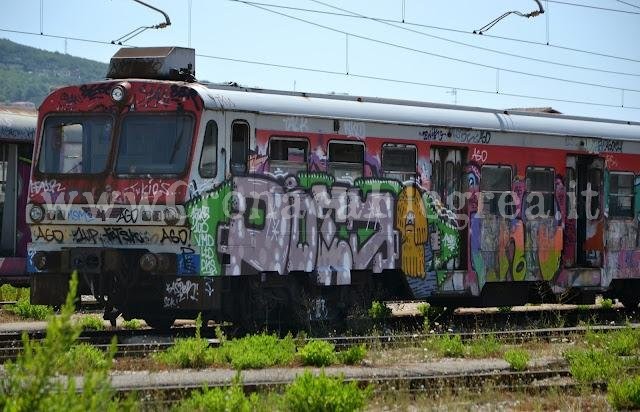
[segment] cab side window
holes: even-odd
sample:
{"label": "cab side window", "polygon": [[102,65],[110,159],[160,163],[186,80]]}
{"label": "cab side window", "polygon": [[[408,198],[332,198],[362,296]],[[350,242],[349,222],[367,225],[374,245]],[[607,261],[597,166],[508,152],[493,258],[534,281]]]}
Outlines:
{"label": "cab side window", "polygon": [[212,120],[207,123],[204,136],[199,168],[200,176],[208,178],[214,178],[217,174],[217,156],[218,134],[218,127],[215,121]]}

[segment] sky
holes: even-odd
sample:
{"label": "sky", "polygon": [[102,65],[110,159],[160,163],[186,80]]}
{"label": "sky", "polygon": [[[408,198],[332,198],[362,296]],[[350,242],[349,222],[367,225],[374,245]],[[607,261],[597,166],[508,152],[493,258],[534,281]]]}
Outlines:
{"label": "sky", "polygon": [[[525,18],[510,14],[483,35],[471,33],[509,10],[528,13],[539,8],[534,0],[351,0],[339,2],[335,0],[144,0],[169,14],[171,25],[163,29],[147,30],[124,44],[134,46],[180,46],[196,48],[196,77],[211,82],[234,82],[246,86],[275,89],[403,99],[504,109],[518,107],[551,107],[565,114],[640,122],[640,0],[540,0],[546,12],[538,17]],[[165,20],[162,15],[131,0],[0,0],[0,37],[38,48],[106,62],[120,47],[110,42],[141,26],[155,25]]]}

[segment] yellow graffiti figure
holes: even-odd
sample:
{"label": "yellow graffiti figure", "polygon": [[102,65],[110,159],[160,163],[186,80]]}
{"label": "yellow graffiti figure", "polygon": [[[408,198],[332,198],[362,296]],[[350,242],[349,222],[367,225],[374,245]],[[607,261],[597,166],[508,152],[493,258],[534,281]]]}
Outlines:
{"label": "yellow graffiti figure", "polygon": [[395,228],[401,233],[401,267],[405,275],[413,277],[425,277],[425,269],[424,246],[428,238],[428,226],[427,222],[426,211],[419,192],[416,186],[405,186],[398,196],[396,210]]}

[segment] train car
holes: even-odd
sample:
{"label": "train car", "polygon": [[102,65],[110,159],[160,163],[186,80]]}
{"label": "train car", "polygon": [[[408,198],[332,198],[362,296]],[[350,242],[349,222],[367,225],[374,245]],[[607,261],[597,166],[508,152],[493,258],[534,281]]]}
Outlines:
{"label": "train car", "polygon": [[30,231],[26,223],[25,212],[28,195],[32,150],[37,120],[37,115],[35,110],[18,106],[0,106],[0,280],[0,284],[8,284],[21,287],[29,285],[29,277],[26,270],[27,244],[30,240]]}
{"label": "train car", "polygon": [[195,51],[182,48],[122,49],[112,58],[106,82],[60,88],[47,97],[40,108],[27,216],[32,233],[28,261],[34,303],[60,303],[71,271],[78,271],[87,287],[107,304],[106,319],[140,317],[155,326],[169,326],[176,317],[191,317],[202,311],[207,318],[264,324],[280,320],[339,319],[377,299],[422,299],[448,305],[508,305],[573,297],[587,301],[599,294],[618,297],[626,306],[637,306],[640,275],[640,247],[638,243],[638,190],[640,167],[640,123],[373,98],[259,90],[230,85],[207,86],[194,80]]}

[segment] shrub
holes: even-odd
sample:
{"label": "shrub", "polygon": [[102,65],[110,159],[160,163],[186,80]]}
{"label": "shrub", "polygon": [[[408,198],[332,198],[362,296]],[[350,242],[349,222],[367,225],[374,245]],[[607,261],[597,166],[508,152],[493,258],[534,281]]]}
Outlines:
{"label": "shrub", "polygon": [[15,314],[25,319],[43,320],[47,318],[53,314],[53,308],[49,306],[43,305],[32,305],[27,298],[20,298],[15,305],[9,305],[5,306],[6,310]]}
{"label": "shrub", "polygon": [[300,349],[298,353],[304,365],[313,366],[326,366],[330,365],[336,361],[336,355],[334,349],[335,349],[334,345],[326,341],[316,340],[312,340]]}
{"label": "shrub", "polygon": [[356,345],[351,347],[345,351],[338,352],[337,356],[340,363],[349,365],[353,365],[361,363],[367,354],[367,348],[363,345]]}
{"label": "shrub", "polygon": [[622,368],[622,364],[620,358],[613,354],[603,351],[594,349],[584,350],[576,349],[565,352],[565,357],[569,363],[570,370],[571,374],[578,382],[583,383],[604,382],[617,375]]}
{"label": "shrub", "polygon": [[442,336],[436,336],[429,338],[426,342],[426,346],[428,349],[435,350],[440,356],[447,357],[463,357],[465,353],[465,347],[459,335],[444,335]]}
{"label": "shrub", "polygon": [[506,351],[504,355],[504,360],[508,362],[511,368],[516,371],[523,371],[527,369],[530,358],[529,354],[527,351],[520,349],[512,349]]}
{"label": "shrub", "polygon": [[223,388],[209,388],[205,386],[202,390],[192,392],[188,398],[180,402],[176,410],[179,411],[196,411],[219,412],[225,412],[229,411],[236,412],[248,412],[259,409],[258,404],[258,398],[256,394],[247,397],[243,391],[239,377],[236,377],[231,387]]}
{"label": "shrub", "polygon": [[[78,362],[77,357],[86,349],[75,349],[81,329],[70,320],[74,310],[74,299],[77,289],[77,274],[73,273],[69,283],[69,292],[59,316],[49,318],[45,339],[40,342],[33,342],[23,333],[23,350],[19,355],[15,363],[9,361],[5,366],[4,376],[0,381],[0,409],[14,411],[67,410],[79,411],[84,410],[98,410],[113,411],[134,409],[136,406],[131,397],[125,401],[118,401],[111,386],[108,373],[116,346],[112,344],[110,352],[105,357],[105,362],[95,365],[95,369],[84,371],[82,392],[77,392],[76,378],[68,371],[73,371],[71,362]],[[71,356],[72,350],[77,355]]]}
{"label": "shrub", "polygon": [[104,321],[98,316],[94,315],[86,316],[79,318],[78,324],[82,330],[93,330],[100,331],[105,329]]}
{"label": "shrub", "polygon": [[140,320],[138,319],[133,319],[129,320],[126,320],[122,322],[122,328],[130,330],[137,330],[142,328],[142,324]]}
{"label": "shrub", "polygon": [[634,377],[627,377],[609,382],[607,390],[608,394],[608,400],[615,409],[622,410],[634,410],[640,408],[640,376],[636,376]]}
{"label": "shrub", "polygon": [[499,355],[502,350],[502,346],[493,334],[488,336],[474,339],[468,344],[468,353],[470,357],[479,358],[484,358]]}
{"label": "shrub", "polygon": [[361,390],[355,382],[345,383],[343,377],[328,377],[322,372],[319,376],[315,376],[310,372],[307,371],[300,375],[286,388],[284,396],[286,405],[288,409],[294,412],[321,411],[354,411],[363,409],[367,399],[371,393],[371,386]]}
{"label": "shrub", "polygon": [[391,317],[392,313],[391,309],[382,302],[377,301],[373,301],[368,313],[371,318],[380,320],[385,319]]}
{"label": "shrub", "polygon": [[291,335],[287,335],[284,339],[280,339],[276,336],[263,333],[258,335],[252,335],[239,339],[230,340],[223,343],[219,350],[222,357],[236,369],[263,368],[278,365],[283,365],[291,363],[295,356],[295,344]]}
{"label": "shrub", "polygon": [[604,309],[612,309],[613,307],[613,300],[608,298],[604,298],[606,299],[602,299],[600,306]]}

